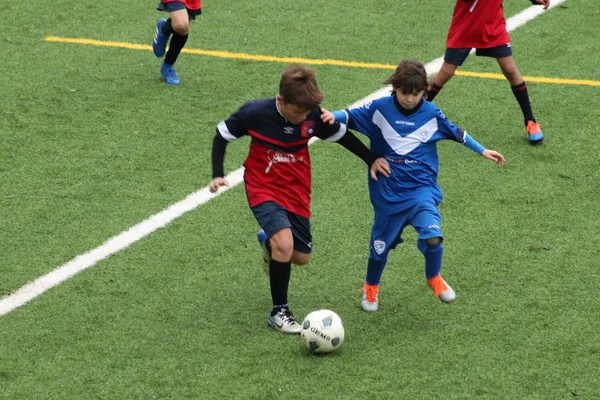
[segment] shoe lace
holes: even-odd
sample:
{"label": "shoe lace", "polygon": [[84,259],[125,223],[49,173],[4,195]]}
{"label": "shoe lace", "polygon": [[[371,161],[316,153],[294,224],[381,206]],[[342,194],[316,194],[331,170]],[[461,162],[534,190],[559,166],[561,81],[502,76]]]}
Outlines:
{"label": "shoe lace", "polygon": [[541,129],[541,124],[538,123],[533,121],[529,121],[527,124],[527,130],[529,134],[539,133]]}
{"label": "shoe lace", "polygon": [[440,294],[448,289],[443,279],[438,275],[438,276],[432,279],[429,283],[430,288],[434,291],[436,299],[437,298],[439,298]]}
{"label": "shoe lace", "polygon": [[294,317],[293,313],[288,310],[284,309],[283,309],[278,312],[278,315],[284,323],[288,324],[292,324],[296,323],[295,317]]}
{"label": "shoe lace", "polygon": [[368,302],[375,302],[377,299],[378,290],[378,286],[370,285],[365,285],[362,289],[362,291],[366,293],[366,298]]}

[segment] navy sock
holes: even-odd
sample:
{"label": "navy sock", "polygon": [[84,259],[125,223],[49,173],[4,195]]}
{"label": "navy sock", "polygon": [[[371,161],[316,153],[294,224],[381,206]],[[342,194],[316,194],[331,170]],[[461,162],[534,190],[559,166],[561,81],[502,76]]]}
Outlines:
{"label": "navy sock", "polygon": [[521,84],[513,86],[511,88],[519,104],[523,114],[526,125],[529,120],[535,121],[532,110],[529,97],[526,83],[522,82]]}
{"label": "navy sock", "polygon": [[425,274],[427,279],[433,278],[440,273],[442,265],[443,247],[441,241],[433,245],[428,244],[426,240],[418,240],[418,247],[420,251],[421,251],[425,258]]}
{"label": "navy sock", "polygon": [[434,83],[431,83],[427,91],[427,95],[426,99],[431,102],[432,102],[437,95],[441,90],[444,87],[438,85]]}
{"label": "navy sock", "polygon": [[375,259],[370,257],[368,260],[367,272],[366,277],[366,283],[372,285],[379,285],[383,271],[387,262],[387,257],[384,259]]}
{"label": "navy sock", "polygon": [[269,271],[270,287],[273,305],[279,310],[282,307],[277,305],[287,305],[288,303],[287,295],[291,273],[291,261],[285,262],[281,262],[271,259],[269,266]]}

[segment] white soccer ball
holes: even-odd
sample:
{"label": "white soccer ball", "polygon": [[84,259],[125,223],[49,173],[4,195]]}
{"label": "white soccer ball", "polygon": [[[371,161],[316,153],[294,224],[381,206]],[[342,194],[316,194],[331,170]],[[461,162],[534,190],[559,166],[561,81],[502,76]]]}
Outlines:
{"label": "white soccer ball", "polygon": [[313,353],[328,353],[338,349],[344,339],[344,327],[341,319],[338,314],[330,310],[323,309],[311,312],[307,315],[302,324],[301,336],[304,344],[309,351]]}

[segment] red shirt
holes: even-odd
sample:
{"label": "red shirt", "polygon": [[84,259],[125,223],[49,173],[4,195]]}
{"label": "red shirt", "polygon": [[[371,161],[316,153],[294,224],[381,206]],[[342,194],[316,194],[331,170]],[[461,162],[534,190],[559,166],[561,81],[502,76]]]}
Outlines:
{"label": "red shirt", "polygon": [[275,98],[250,101],[218,125],[217,130],[224,139],[231,141],[246,135],[251,135],[250,149],[244,164],[244,180],[249,206],[253,207],[267,201],[273,201],[291,212],[306,218],[310,218],[311,180],[311,165],[308,147],[309,140],[314,136],[332,141],[338,141],[346,132],[346,126],[338,123],[331,125],[323,123],[320,118],[320,108],[316,107],[301,124],[295,125],[288,121],[278,111]]}
{"label": "red shirt", "polygon": [[163,3],[166,3],[176,1],[180,1],[185,3],[186,4],[186,8],[192,10],[197,10],[201,9],[201,0],[162,0]]}
{"label": "red shirt", "polygon": [[448,33],[447,44],[446,48],[490,48],[510,43],[510,38],[506,28],[506,21],[504,17],[502,5],[502,0],[457,0],[454,10],[452,22]]}

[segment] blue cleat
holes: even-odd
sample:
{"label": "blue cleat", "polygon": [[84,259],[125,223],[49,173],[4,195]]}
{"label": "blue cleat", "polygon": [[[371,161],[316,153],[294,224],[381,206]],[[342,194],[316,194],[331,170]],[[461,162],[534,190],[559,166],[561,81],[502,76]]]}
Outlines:
{"label": "blue cleat", "polygon": [[162,66],[161,67],[161,76],[162,78],[167,84],[172,85],[177,85],[181,82],[175,70],[172,65],[167,64],[163,62]]}
{"label": "blue cleat", "polygon": [[271,258],[270,254],[266,246],[267,236],[265,232],[262,229],[258,231],[257,236],[258,241],[262,249],[262,253],[263,269],[266,274],[269,275],[269,266]]}
{"label": "blue cleat", "polygon": [[541,130],[541,125],[540,124],[530,120],[527,124],[526,129],[528,133],[529,141],[530,143],[535,144],[542,142],[544,138],[544,136]]}
{"label": "blue cleat", "polygon": [[157,21],[156,26],[156,30],[154,38],[152,44],[153,50],[156,57],[163,57],[166,51],[166,47],[169,37],[163,33],[162,27],[166,24],[167,20],[162,18]]}

